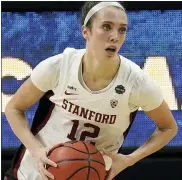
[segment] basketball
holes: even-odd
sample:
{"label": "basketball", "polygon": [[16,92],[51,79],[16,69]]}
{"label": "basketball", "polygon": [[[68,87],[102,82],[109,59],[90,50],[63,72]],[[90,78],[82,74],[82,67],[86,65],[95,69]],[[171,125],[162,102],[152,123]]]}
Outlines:
{"label": "basketball", "polygon": [[48,171],[54,175],[54,179],[57,180],[104,180],[105,178],[106,173],[105,166],[105,162],[101,153],[97,150],[95,146],[84,141],[70,141],[72,142],[67,142],[56,146],[51,149],[48,154],[49,159],[57,163],[58,167],[47,166]]}

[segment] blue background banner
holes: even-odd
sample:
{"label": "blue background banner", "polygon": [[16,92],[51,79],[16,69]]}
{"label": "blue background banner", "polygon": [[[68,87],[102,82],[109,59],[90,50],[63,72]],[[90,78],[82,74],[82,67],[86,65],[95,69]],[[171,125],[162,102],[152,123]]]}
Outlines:
{"label": "blue background banner", "polygon": [[[7,103],[20,86],[30,74],[33,68],[41,61],[51,56],[61,53],[66,47],[85,48],[85,43],[81,33],[81,27],[79,24],[79,12],[24,12],[20,13],[4,12],[2,14],[2,148],[17,147],[20,143],[13,133],[8,123],[4,114],[4,108]],[[162,79],[159,84],[163,87],[166,97],[170,97],[169,102],[170,107],[179,127],[179,131],[177,135],[167,146],[178,146],[182,147],[182,113],[181,109],[182,103],[182,10],[168,10],[166,11],[155,10],[151,11],[128,11],[129,24],[126,41],[119,53],[130,59],[145,69],[145,67],[151,67],[150,72],[158,80]],[[145,116],[144,111],[139,111],[130,131],[124,143],[124,147],[140,146],[151,135],[155,128],[155,124]],[[26,113],[30,126],[32,121],[37,105],[33,105]]]}

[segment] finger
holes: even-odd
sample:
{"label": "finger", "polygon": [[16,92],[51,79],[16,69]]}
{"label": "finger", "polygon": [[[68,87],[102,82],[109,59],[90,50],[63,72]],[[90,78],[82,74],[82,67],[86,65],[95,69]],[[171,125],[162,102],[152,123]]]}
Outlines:
{"label": "finger", "polygon": [[44,174],[40,169],[40,173],[42,180],[48,180],[48,178],[47,178],[45,174],[44,176]]}
{"label": "finger", "polygon": [[44,164],[42,163],[39,164],[39,169],[41,173],[43,173],[44,176],[46,176],[46,179],[48,177],[52,179],[54,179],[54,176],[44,168]]}
{"label": "finger", "polygon": [[103,158],[105,162],[105,167],[106,171],[109,171],[110,170],[112,166],[112,162],[113,162],[111,157],[110,157],[107,155],[103,155]]}
{"label": "finger", "polygon": [[42,168],[42,172],[45,173],[43,174],[52,179],[54,179],[54,176],[44,168]]}
{"label": "finger", "polygon": [[50,165],[54,167],[57,167],[57,164],[46,157],[43,159],[43,161],[44,163]]}

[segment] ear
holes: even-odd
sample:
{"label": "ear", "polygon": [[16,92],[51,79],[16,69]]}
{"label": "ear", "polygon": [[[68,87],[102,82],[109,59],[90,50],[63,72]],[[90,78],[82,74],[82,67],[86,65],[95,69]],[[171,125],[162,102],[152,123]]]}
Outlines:
{"label": "ear", "polygon": [[88,40],[90,32],[89,28],[87,28],[87,27],[83,25],[82,28],[82,34],[85,40]]}

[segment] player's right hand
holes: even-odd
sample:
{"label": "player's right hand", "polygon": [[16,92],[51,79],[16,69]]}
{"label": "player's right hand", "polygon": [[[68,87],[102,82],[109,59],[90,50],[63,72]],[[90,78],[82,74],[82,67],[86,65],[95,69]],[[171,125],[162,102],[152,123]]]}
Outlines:
{"label": "player's right hand", "polygon": [[40,148],[38,148],[33,151],[35,152],[32,152],[33,159],[35,160],[39,171],[41,176],[43,180],[49,180],[48,177],[52,179],[54,179],[54,177],[50,172],[49,173],[45,167],[47,166],[45,165],[51,165],[49,166],[57,167],[57,164],[49,159],[47,156],[47,152],[48,153],[50,149],[42,147]]}

